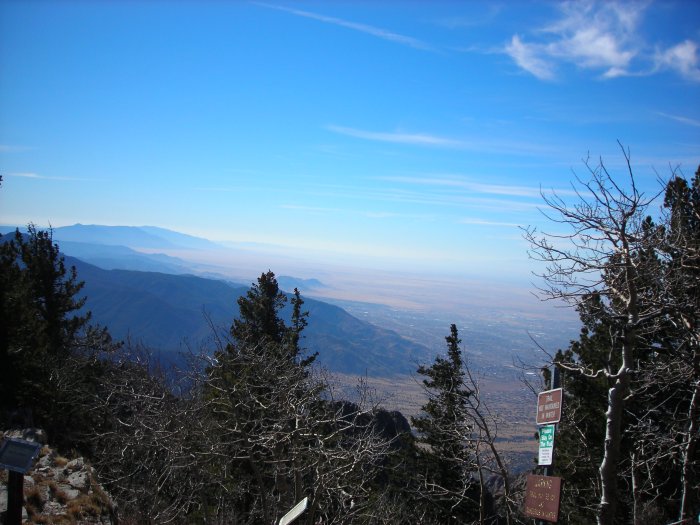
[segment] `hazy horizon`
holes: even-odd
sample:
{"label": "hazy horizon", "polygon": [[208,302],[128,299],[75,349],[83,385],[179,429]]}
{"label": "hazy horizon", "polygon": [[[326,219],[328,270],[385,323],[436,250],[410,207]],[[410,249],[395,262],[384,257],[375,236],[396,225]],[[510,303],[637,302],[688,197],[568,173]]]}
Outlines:
{"label": "hazy horizon", "polygon": [[[338,261],[317,261],[301,252],[282,253],[270,245],[264,251],[257,245],[242,247],[224,243],[211,249],[160,248],[135,248],[137,252],[145,254],[163,254],[183,260],[194,273],[203,276],[219,276],[246,285],[253,283],[262,271],[272,270],[279,277],[285,276],[301,279],[318,279],[323,286],[301,290],[303,295],[324,300],[375,304],[410,311],[428,313],[432,311],[460,316],[467,314],[480,317],[486,309],[496,308],[534,319],[545,318],[576,319],[575,312],[563,305],[541,300],[536,297],[537,276],[531,274],[528,279],[503,275],[487,279],[482,275],[469,275],[456,272],[430,273],[391,268],[378,268]],[[54,231],[54,239],[60,246],[65,239],[58,226],[51,226],[58,229]],[[11,229],[18,225],[0,225],[0,229]],[[113,240],[106,238],[106,244],[112,244]],[[69,248],[65,253],[72,254]]]}

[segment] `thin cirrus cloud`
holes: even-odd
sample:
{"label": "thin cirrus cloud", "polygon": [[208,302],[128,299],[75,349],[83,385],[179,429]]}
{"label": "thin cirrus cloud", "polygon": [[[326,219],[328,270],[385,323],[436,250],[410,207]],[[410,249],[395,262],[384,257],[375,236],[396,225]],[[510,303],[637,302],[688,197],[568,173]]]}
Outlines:
{"label": "thin cirrus cloud", "polygon": [[643,41],[640,28],[640,22],[648,4],[643,2],[566,2],[558,4],[562,16],[553,23],[534,32],[533,40],[527,41],[519,35],[514,35],[503,50],[523,70],[542,80],[556,80],[559,66],[566,63],[573,64],[582,69],[597,71],[602,78],[612,78],[624,76],[648,75],[663,70],[672,70],[689,80],[700,81],[700,71],[697,54],[698,46],[696,42],[688,40],[666,49],[659,49],[652,55],[645,50],[651,47]]}
{"label": "thin cirrus cloud", "polygon": [[556,149],[550,145],[530,141],[474,138],[456,139],[444,136],[424,133],[392,132],[378,132],[336,125],[326,125],[326,129],[332,132],[343,135],[370,141],[389,143],[412,146],[443,148],[483,152],[492,152],[504,155],[522,155],[526,156],[541,155],[551,155],[556,154]]}
{"label": "thin cirrus cloud", "polygon": [[352,209],[347,209],[324,207],[290,204],[284,204],[279,207],[288,210],[311,213],[312,214],[348,214],[365,217],[371,219],[408,219],[428,221],[435,221],[435,216],[427,214],[410,214],[385,211],[360,211]]}
{"label": "thin cirrus cloud", "polygon": [[59,181],[88,181],[93,179],[74,177],[52,176],[47,176],[39,174],[32,172],[16,172],[12,173],[8,173],[7,176],[9,177],[29,179],[36,180]]}
{"label": "thin cirrus cloud", "polygon": [[279,207],[287,210],[307,212],[318,214],[325,214],[332,213],[334,214],[343,212],[345,211],[339,208],[323,207],[289,204],[283,204]]}
{"label": "thin cirrus cloud", "polygon": [[459,224],[464,224],[482,226],[507,227],[505,228],[517,228],[521,226],[521,225],[514,223],[506,222],[492,221],[475,218],[464,218],[459,220]]}
{"label": "thin cirrus cloud", "polygon": [[[500,213],[507,211],[531,211],[536,209],[541,203],[533,201],[525,201],[521,199],[507,199],[503,193],[498,194],[501,198],[479,196],[469,192],[447,191],[439,186],[415,189],[362,187],[348,187],[332,185],[328,185],[322,188],[317,188],[309,194],[321,199],[340,198],[354,200],[364,203],[368,201],[397,204],[408,204],[432,208],[437,207],[443,210],[450,207],[466,208],[496,211]],[[427,212],[420,217],[430,220],[435,217],[433,211]],[[381,177],[376,180],[386,180]]]}
{"label": "thin cirrus cloud", "polygon": [[274,9],[292,14],[296,16],[307,18],[357,31],[367,34],[389,41],[421,50],[434,51],[434,47],[418,39],[366,24],[354,22],[335,17],[328,16],[316,13],[268,3],[257,2],[253,4],[270,9]]}
{"label": "thin cirrus cloud", "polygon": [[20,172],[18,173],[8,173],[7,175],[10,177],[24,178],[35,179],[46,179],[47,177],[39,175],[40,174],[29,172]]}
{"label": "thin cirrus cloud", "polygon": [[413,133],[391,132],[376,132],[335,125],[330,125],[326,128],[333,132],[344,135],[367,140],[413,145],[434,146],[457,148],[466,146],[465,142],[435,135]]}
{"label": "thin cirrus cloud", "polygon": [[[465,190],[471,193],[532,198],[541,199],[541,188],[529,186],[505,185],[478,183],[459,177],[441,176],[431,177],[389,176],[378,178],[389,182],[395,182],[416,185],[457,188]],[[570,190],[557,190],[557,194],[563,195],[575,193]]]}
{"label": "thin cirrus cloud", "polygon": [[657,114],[666,118],[688,125],[695,127],[700,127],[700,120],[695,119],[682,116],[676,115],[667,114],[662,112],[658,112]]}
{"label": "thin cirrus cloud", "polygon": [[26,146],[6,144],[0,144],[0,153],[10,153],[23,152],[32,149]]}

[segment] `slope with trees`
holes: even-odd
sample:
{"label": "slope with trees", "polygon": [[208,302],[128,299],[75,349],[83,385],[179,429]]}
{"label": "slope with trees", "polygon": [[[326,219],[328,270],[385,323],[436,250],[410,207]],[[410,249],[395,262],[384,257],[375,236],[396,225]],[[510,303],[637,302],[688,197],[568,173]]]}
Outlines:
{"label": "slope with trees", "polygon": [[77,296],[84,284],[78,279],[75,267],[67,267],[57,245],[52,240],[51,231],[41,231],[29,224],[27,236],[19,233],[0,238],[0,312],[3,320],[0,330],[0,420],[4,426],[12,425],[41,426],[55,436],[58,444],[80,442],[80,428],[89,426],[90,415],[81,409],[82,398],[91,395],[97,387],[96,381],[102,366],[96,359],[96,355],[115,349],[107,332],[89,324],[90,314],[80,313],[85,300]]}
{"label": "slope with trees", "polygon": [[697,284],[697,202],[698,173],[690,185],[675,172],[666,187],[665,212],[652,219],[654,197],[646,198],[635,185],[628,152],[624,152],[627,163],[627,185],[615,180],[602,163],[589,168],[590,182],[581,181],[577,202],[568,203],[556,196],[545,198],[548,216],[554,224],[570,229],[542,235],[531,229],[526,234],[534,257],[546,263],[544,297],[568,300],[577,307],[583,324],[580,339],[555,356],[554,362],[561,368],[567,408],[557,447],[557,469],[565,477],[564,511],[573,523],[587,523],[594,519],[600,524],[625,523],[666,523],[674,519],[683,520],[697,514],[698,471],[697,436],[697,313],[700,307]]}

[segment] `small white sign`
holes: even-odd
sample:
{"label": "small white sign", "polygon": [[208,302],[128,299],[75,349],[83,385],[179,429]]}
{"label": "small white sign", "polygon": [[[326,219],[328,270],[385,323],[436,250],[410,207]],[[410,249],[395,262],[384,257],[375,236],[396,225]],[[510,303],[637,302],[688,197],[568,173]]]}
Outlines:
{"label": "small white sign", "polygon": [[279,520],[279,525],[287,525],[292,522],[297,518],[306,510],[308,503],[308,497],[306,497],[298,503],[287,513]]}
{"label": "small white sign", "polygon": [[541,466],[547,466],[552,465],[554,442],[555,425],[548,425],[540,427],[539,431],[540,435],[539,442],[539,449],[538,464]]}

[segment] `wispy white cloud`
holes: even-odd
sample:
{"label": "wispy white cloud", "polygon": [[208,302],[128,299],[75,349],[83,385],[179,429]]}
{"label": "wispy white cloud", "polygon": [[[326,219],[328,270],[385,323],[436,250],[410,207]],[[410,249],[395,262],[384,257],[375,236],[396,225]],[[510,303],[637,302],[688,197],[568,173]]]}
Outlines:
{"label": "wispy white cloud", "polygon": [[[462,177],[452,176],[425,176],[421,177],[403,176],[387,176],[378,178],[382,180],[410,184],[429,186],[439,186],[463,189],[471,193],[532,198],[541,199],[541,191],[540,187],[512,185],[504,185],[480,183],[469,180]],[[571,190],[556,190],[559,195],[576,194]]]}
{"label": "wispy white cloud", "polygon": [[662,112],[658,112],[657,114],[666,118],[688,125],[696,127],[700,127],[700,120],[695,119],[683,116],[674,115],[668,114]]}
{"label": "wispy white cloud", "polygon": [[459,223],[464,224],[474,225],[491,226],[499,227],[516,228],[521,226],[515,223],[503,222],[486,220],[477,218],[464,218],[459,220]]}
{"label": "wispy white cloud", "polygon": [[436,220],[435,215],[425,214],[412,214],[382,211],[366,211],[361,213],[366,217],[373,219],[406,219],[424,221],[432,222]]}
{"label": "wispy white cloud", "polygon": [[509,44],[505,46],[505,51],[516,63],[521,68],[542,80],[551,80],[555,77],[554,70],[554,65],[543,56],[542,47],[534,44],[527,44],[523,43],[518,35],[514,35]]}
{"label": "wispy white cloud", "polygon": [[395,132],[376,132],[335,125],[330,125],[326,128],[336,133],[368,140],[412,145],[435,146],[457,148],[465,146],[464,142],[457,140],[434,135],[426,134]]}
{"label": "wispy white cloud", "polygon": [[698,43],[690,40],[685,41],[665,50],[658,50],[655,57],[657,68],[674,70],[686,78],[696,82],[700,81],[700,62],[698,58]]}
{"label": "wispy white cloud", "polygon": [[647,75],[665,69],[673,70],[692,81],[700,81],[697,52],[698,44],[690,39],[666,49],[659,49],[652,55],[647,51],[651,46],[645,42],[641,33],[641,21],[650,2],[624,2],[589,0],[556,3],[561,17],[547,26],[535,29],[528,41],[519,35],[514,35],[502,50],[522,69],[542,80],[554,80],[557,76],[558,67],[566,62],[587,70],[595,71],[603,78],[613,78],[623,76]]}
{"label": "wispy white cloud", "polygon": [[525,197],[539,197],[539,189],[533,187],[501,185],[478,183],[461,178],[453,177],[422,177],[400,176],[387,176],[378,178],[386,181],[429,186],[439,186],[464,189],[476,193],[503,195]]}
{"label": "wispy white cloud", "polygon": [[59,181],[87,181],[93,179],[73,177],[53,176],[47,176],[39,174],[32,172],[15,172],[13,173],[7,173],[7,176],[10,177],[30,179],[38,180]]}
{"label": "wispy white cloud", "polygon": [[[279,207],[284,209],[311,213],[314,214],[345,214],[364,217],[372,219],[394,219],[396,218],[429,221],[434,221],[436,216],[427,214],[410,214],[388,211],[371,211],[348,208],[349,209],[289,204],[284,204]],[[342,195],[347,198],[348,194]],[[336,198],[339,195],[335,194]]]}
{"label": "wispy white cloud", "polygon": [[467,15],[446,16],[434,19],[433,24],[450,29],[467,28],[482,26],[491,23],[503,10],[503,5],[492,3],[487,4],[475,3],[473,7],[482,8],[486,8],[485,12]]}
{"label": "wispy white cloud", "polygon": [[339,208],[319,207],[302,205],[288,204],[284,204],[279,207],[281,208],[290,210],[317,213],[339,213],[343,211]]}
{"label": "wispy white cloud", "polygon": [[31,149],[30,147],[24,146],[5,144],[0,144],[0,153],[10,153],[26,151]]}
{"label": "wispy white cloud", "polygon": [[48,178],[38,174],[29,172],[21,172],[17,173],[8,173],[7,176],[12,177],[24,178],[37,179],[43,179]]}
{"label": "wispy white cloud", "polygon": [[539,41],[525,43],[518,35],[513,36],[511,41],[505,48],[505,52],[512,57],[516,64],[540,79],[549,80],[555,78],[555,70],[558,62],[568,62],[587,69],[602,70],[602,77],[613,77],[627,74],[632,60],[639,52],[634,34],[645,5],[638,2],[634,4],[582,1],[558,3],[562,16],[550,25],[538,31]]}
{"label": "wispy white cloud", "polygon": [[523,155],[527,156],[556,154],[556,148],[544,142],[510,140],[499,138],[472,137],[456,138],[426,133],[413,133],[401,131],[380,132],[335,125],[329,125],[325,128],[335,133],[371,141],[427,147],[432,147],[496,153],[503,155]]}
{"label": "wispy white cloud", "polygon": [[328,16],[316,13],[283,6],[259,2],[252,2],[262,7],[283,11],[294,15],[311,19],[343,27],[364,33],[389,41],[418,49],[434,51],[434,47],[418,39],[366,24],[354,22],[335,17]]}
{"label": "wispy white cloud", "polygon": [[[308,193],[324,199],[331,198],[339,198],[361,202],[370,201],[432,207],[439,209],[441,214],[447,207],[466,209],[474,209],[495,211],[499,213],[524,211],[531,212],[542,204],[536,199],[527,200],[510,198],[497,198],[480,195],[465,191],[448,191],[444,188],[436,187],[406,188],[393,187],[389,188],[378,188],[374,185],[365,187],[355,186],[349,187],[334,185],[326,185],[322,187],[317,187]],[[427,213],[423,218],[430,219],[431,215]]]}

